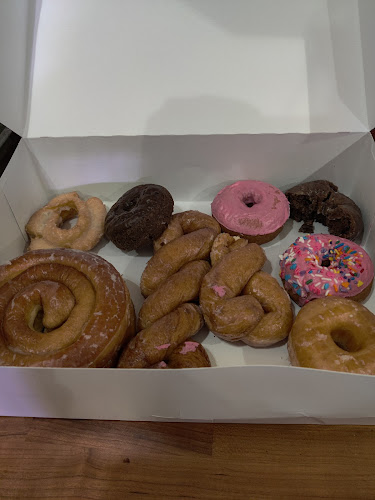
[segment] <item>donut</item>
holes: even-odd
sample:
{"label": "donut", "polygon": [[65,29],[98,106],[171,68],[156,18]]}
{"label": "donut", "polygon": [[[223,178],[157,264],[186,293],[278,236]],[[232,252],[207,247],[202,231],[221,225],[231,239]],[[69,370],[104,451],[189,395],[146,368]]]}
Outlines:
{"label": "donut", "polygon": [[363,222],[360,208],[348,197],[338,191],[338,187],[332,183],[326,180],[317,180],[300,184],[286,191],[285,195],[288,199],[290,204],[290,217],[298,222],[303,221],[304,223],[298,231],[308,233],[314,233],[314,221],[320,222],[328,228],[329,233],[351,240],[360,240],[363,232]]}
{"label": "donut", "polygon": [[[259,245],[245,241],[245,245],[239,246],[239,240],[235,241],[233,237],[218,235],[219,243],[213,246],[212,254],[215,258],[215,263],[212,268],[203,279],[200,294],[200,305],[207,325],[216,336],[230,342],[242,341],[247,344],[254,347],[265,347],[276,343],[286,338],[292,325],[293,313],[289,297],[273,277],[260,270],[266,261],[264,252]],[[228,251],[225,251],[224,239],[226,239]]]}
{"label": "donut", "polygon": [[140,286],[142,294],[145,298],[158,289],[163,282],[178,271],[189,262],[199,260],[208,260],[215,237],[220,233],[220,225],[210,216],[197,211],[186,211],[173,216],[171,223],[166,230],[154,244],[156,251],[154,255],[148,262],[141,278]]}
{"label": "donut", "polygon": [[264,182],[253,180],[248,180],[244,181],[239,181],[224,188],[218,193],[211,204],[212,214],[215,219],[219,222],[223,231],[231,235],[236,235],[245,238],[250,242],[262,244],[272,240],[281,232],[284,224],[289,217],[289,203],[286,197],[280,190],[273,186]]}
{"label": "donut", "polygon": [[116,364],[119,351],[135,333],[135,321],[134,310],[129,292],[122,278],[113,266],[101,257],[85,252],[67,249],[47,249],[28,252],[0,267],[0,365],[54,367],[108,367]]}
{"label": "donut", "polygon": [[325,297],[310,302],[299,311],[289,336],[288,345],[289,358],[292,365],[302,367],[370,375],[375,375],[375,315],[362,305],[352,300],[339,297]]}
{"label": "donut", "polygon": [[204,324],[202,314],[199,307],[191,302],[197,302],[203,278],[211,268],[208,260],[213,242],[220,229],[218,223],[211,217],[196,211],[188,211],[174,215],[166,230],[154,243],[155,254],[147,264],[141,278],[141,292],[146,298],[139,312],[138,321],[139,332],[122,353],[118,366],[122,368],[158,368],[209,367],[210,363],[207,353],[199,343],[188,340],[200,330]]}
{"label": "donut", "polygon": [[[29,250],[47,249],[56,248],[70,248],[85,251],[91,250],[99,242],[103,235],[104,231],[104,222],[106,214],[106,209],[102,201],[98,198],[94,197],[90,198],[86,201],[81,200],[76,192],[70,192],[55,197],[46,205],[31,216],[25,228],[30,240]],[[77,217],[77,222],[73,227],[66,229],[61,227],[63,223]]]}
{"label": "donut", "polygon": [[200,343],[193,341],[185,341],[172,351],[167,360],[168,361],[161,361],[149,367],[155,369],[164,369],[171,368],[175,369],[180,368],[197,368],[210,367],[211,365],[209,358],[205,349]]}
{"label": "donut", "polygon": [[134,187],[121,196],[108,212],[105,221],[105,234],[107,238],[115,244],[115,246],[125,251],[131,251],[152,244],[154,240],[160,236],[167,227],[172,215],[174,204],[173,198],[167,189],[162,186],[153,184],[147,184]]}
{"label": "donut", "polygon": [[301,306],[313,299],[329,296],[339,296],[363,302],[370,292],[374,276],[374,266],[369,256],[363,248],[349,240],[331,235],[319,234],[312,234],[299,237],[280,257],[280,276],[286,290],[294,301]]}
{"label": "donut", "polygon": [[[186,303],[181,305],[167,315],[159,319],[149,326],[138,333],[128,344],[121,355],[117,367],[120,368],[168,368],[197,367],[210,366],[209,359],[203,348],[198,350],[193,358],[192,353],[197,350],[190,343],[183,345],[187,340],[201,329],[204,323],[200,309],[196,304]],[[186,354],[186,366],[181,358]],[[204,352],[205,363],[199,354]],[[199,364],[193,364],[194,357]]]}

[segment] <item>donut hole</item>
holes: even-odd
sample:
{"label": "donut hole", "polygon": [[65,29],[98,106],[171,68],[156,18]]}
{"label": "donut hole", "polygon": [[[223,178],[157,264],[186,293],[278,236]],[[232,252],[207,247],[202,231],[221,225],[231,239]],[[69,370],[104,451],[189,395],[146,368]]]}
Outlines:
{"label": "donut hole", "polygon": [[246,194],[243,199],[243,203],[249,208],[253,207],[257,202],[252,194]]}
{"label": "donut hole", "polygon": [[362,347],[359,341],[355,336],[350,330],[342,329],[336,329],[331,332],[332,339],[337,346],[341,349],[347,352],[354,352],[359,351]]}
{"label": "donut hole", "polygon": [[67,230],[72,228],[77,224],[78,218],[78,210],[74,207],[70,207],[69,209],[65,210],[60,213],[60,222],[58,226],[61,229],[63,229]]}
{"label": "donut hole", "polygon": [[78,217],[74,217],[74,218],[67,220],[60,224],[59,227],[60,229],[64,229],[67,230],[72,228],[76,225],[78,221]]}
{"label": "donut hole", "polygon": [[332,261],[331,261],[328,259],[323,259],[320,265],[323,267],[330,267]]}

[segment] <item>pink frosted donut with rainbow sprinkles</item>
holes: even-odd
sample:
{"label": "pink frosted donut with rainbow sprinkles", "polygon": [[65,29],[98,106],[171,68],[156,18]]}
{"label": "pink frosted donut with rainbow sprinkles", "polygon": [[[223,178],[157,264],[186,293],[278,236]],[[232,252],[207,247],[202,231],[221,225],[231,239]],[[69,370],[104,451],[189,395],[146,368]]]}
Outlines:
{"label": "pink frosted donut with rainbow sprinkles", "polygon": [[222,230],[232,235],[248,239],[248,241],[253,243],[262,244],[272,240],[280,233],[286,221],[289,217],[290,213],[289,203],[285,195],[279,189],[272,185],[261,181],[253,180],[242,180],[225,187],[215,197],[211,205],[212,215],[218,221],[221,226]]}
{"label": "pink frosted donut with rainbow sprinkles", "polygon": [[331,235],[321,234],[311,234],[298,238],[280,257],[280,276],[286,290],[292,299],[300,306],[314,299],[329,296],[336,296],[350,298],[357,301],[363,301],[370,293],[374,275],[374,266],[369,256],[363,248],[349,240]]}

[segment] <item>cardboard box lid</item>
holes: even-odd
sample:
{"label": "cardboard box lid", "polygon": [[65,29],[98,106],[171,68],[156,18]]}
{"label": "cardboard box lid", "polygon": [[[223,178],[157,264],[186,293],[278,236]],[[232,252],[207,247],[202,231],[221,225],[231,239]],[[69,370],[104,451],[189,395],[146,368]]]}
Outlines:
{"label": "cardboard box lid", "polygon": [[222,0],[2,0],[0,8],[0,121],[24,137],[204,134],[369,131],[375,124],[375,68],[372,55],[375,2],[371,0],[240,0],[233,2]]}

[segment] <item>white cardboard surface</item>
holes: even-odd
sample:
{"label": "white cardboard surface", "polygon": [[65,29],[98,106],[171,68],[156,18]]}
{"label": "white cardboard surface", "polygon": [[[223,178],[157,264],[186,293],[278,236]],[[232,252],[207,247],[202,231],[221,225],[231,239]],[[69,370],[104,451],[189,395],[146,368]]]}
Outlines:
{"label": "white cardboard surface", "polygon": [[375,93],[372,91],[375,87],[375,60],[373,48],[374,43],[373,38],[374,34],[375,6],[375,2],[372,0],[360,0],[359,5],[360,27],[363,65],[366,97],[369,130],[375,127]]}
{"label": "white cardboard surface", "polygon": [[[362,131],[369,130],[366,104],[365,77],[369,76],[368,91],[373,87],[366,51],[366,70],[364,72],[359,7],[362,0],[250,0],[237,0],[235,6],[223,0],[106,0],[55,0],[42,2],[36,34],[29,35],[28,44],[35,47],[32,70],[23,68],[24,53],[15,58],[16,69],[10,61],[12,80],[23,70],[29,78],[30,99],[27,104],[25,135],[31,137],[58,136],[162,135]],[[9,88],[2,98],[17,102],[18,93]],[[10,15],[3,15],[0,26],[13,25]],[[374,9],[369,3],[364,17],[374,15]],[[364,37],[370,32],[364,25]],[[4,117],[13,117],[11,110]]]}
{"label": "white cardboard surface", "polygon": [[41,0],[1,0],[0,5],[0,121],[19,135],[24,135],[28,119],[29,93],[32,74],[32,60],[34,39],[37,22],[37,13],[40,6]]}
{"label": "white cardboard surface", "polygon": [[209,134],[366,131],[375,124],[374,69],[372,52],[375,3],[370,0],[237,0],[235,8],[224,0],[108,0],[104,3],[100,0],[2,0],[0,8],[0,114],[2,122],[20,134],[31,137],[54,136]]}
{"label": "white cardboard surface", "polygon": [[262,422],[267,421],[286,423],[297,420],[305,422],[322,423],[356,422],[375,423],[375,402],[373,397],[374,387],[374,377],[304,369],[293,367],[244,366],[242,367],[199,369],[166,371],[99,369],[74,369],[24,368],[2,367],[0,381],[0,411],[1,415],[38,416],[62,418],[80,418],[142,420],[170,420]]}
{"label": "white cardboard surface", "polygon": [[[285,343],[264,349],[256,349],[240,344],[225,343],[204,328],[195,338],[203,343],[209,354],[213,369],[152,372],[147,370],[85,369],[51,369],[0,367],[0,414],[50,417],[146,420],[178,420],[334,423],[375,423],[375,377],[294,368],[290,366]],[[215,153],[215,141],[223,138],[177,137],[175,147],[166,147],[173,138],[156,138],[149,144],[151,156],[155,161],[147,167],[148,176],[144,176],[144,150],[137,142],[139,138],[88,138],[22,140],[0,182],[9,213],[4,224],[11,225],[10,242],[13,251],[22,239],[19,227],[23,228],[32,212],[58,191],[57,184],[66,180],[65,191],[74,187],[85,196],[99,195],[109,207],[129,187],[140,182],[158,182],[166,167],[170,172],[168,188],[181,194],[181,177],[175,161],[180,157],[189,163],[194,158],[194,175],[187,177],[184,186],[190,199],[176,199],[175,211],[195,208],[210,214],[210,202],[222,185],[233,181],[232,171],[217,159],[228,147],[228,159],[233,143],[239,157],[247,158],[248,148],[255,152],[255,158],[264,153],[262,166],[239,162],[235,168],[236,178],[259,178],[280,186],[281,172],[285,172],[285,178],[297,183],[307,179],[325,178],[337,183],[341,191],[353,197],[362,208],[366,227],[365,248],[375,260],[375,198],[371,195],[375,181],[375,161],[372,154],[373,143],[370,135],[351,134],[315,136],[251,136],[226,138],[225,147]],[[143,302],[139,288],[140,277],[151,253],[146,251],[123,253],[110,242],[102,241],[94,251],[111,262],[125,278],[137,311]],[[278,257],[297,237],[299,224],[288,221],[283,231],[274,241],[264,245],[268,261],[264,268],[278,279]],[[375,313],[375,297],[373,293],[364,304]],[[104,159],[106,184],[103,178],[95,179],[95,172],[102,176]],[[162,150],[172,153],[168,162],[168,156],[158,156]],[[185,158],[183,152],[194,150],[193,157]],[[325,227],[316,224],[316,232],[326,232]],[[0,250],[1,263],[10,258]],[[87,183],[88,179],[101,180],[95,184]],[[212,182],[210,189],[201,179]]]}
{"label": "white cardboard surface", "polygon": [[[373,42],[374,1],[366,0],[237,0],[236,6],[223,0],[52,0],[3,0],[0,6],[0,43],[0,102],[0,121],[32,140],[22,140],[0,182],[0,226],[8,238],[0,246],[1,263],[21,253],[24,247],[24,226],[30,215],[55,193],[77,189],[83,196],[99,195],[109,207],[128,188],[144,181],[164,184],[176,199],[176,211],[194,208],[209,213],[211,201],[221,187],[241,178],[258,178],[284,188],[310,178],[328,178],[362,206],[366,228],[364,246],[375,259],[375,168],[371,138],[362,134],[375,124]],[[9,415],[77,418],[334,423],[375,423],[374,377],[290,368],[285,343],[266,350],[225,343],[204,329],[197,337],[207,347],[214,369],[163,371],[99,369],[51,369],[0,367],[0,414]],[[114,264],[126,280],[137,309],[142,303],[138,282],[150,254],[123,253],[105,241],[95,251]],[[289,222],[278,239],[264,246],[269,260],[264,269],[278,276],[278,255],[296,238],[298,225]],[[374,294],[364,304],[375,312]]]}
{"label": "white cardboard surface", "polygon": [[[195,202],[209,202],[223,186],[238,179],[257,178],[260,172],[264,178],[270,178],[278,186],[285,187],[305,178],[326,164],[361,138],[365,134],[268,134],[217,136],[188,136],[84,138],[44,138],[27,140],[27,146],[38,161],[38,168],[46,188],[52,192],[67,191],[79,186],[84,194],[100,193],[108,201],[117,199],[126,188],[120,184],[157,181],[172,191],[176,200]],[[357,169],[350,168],[349,177],[341,176],[340,183],[345,190],[351,189],[352,178]],[[89,182],[89,188],[82,187]]]}

